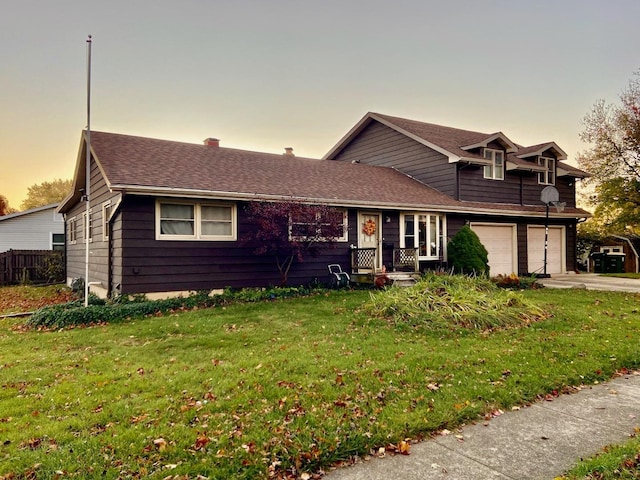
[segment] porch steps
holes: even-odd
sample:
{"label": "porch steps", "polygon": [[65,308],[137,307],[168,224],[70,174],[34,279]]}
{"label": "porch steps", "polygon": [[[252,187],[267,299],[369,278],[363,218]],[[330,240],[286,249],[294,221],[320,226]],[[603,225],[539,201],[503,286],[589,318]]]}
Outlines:
{"label": "porch steps", "polygon": [[420,275],[415,273],[409,272],[386,272],[386,276],[387,276],[394,286],[407,287],[415,285]]}
{"label": "porch steps", "polygon": [[382,271],[375,274],[371,273],[352,273],[350,276],[351,283],[356,284],[376,284],[376,279],[380,278],[384,275],[389,280],[388,284],[403,287],[413,286],[420,277],[420,273],[408,272],[385,272],[383,275]]}

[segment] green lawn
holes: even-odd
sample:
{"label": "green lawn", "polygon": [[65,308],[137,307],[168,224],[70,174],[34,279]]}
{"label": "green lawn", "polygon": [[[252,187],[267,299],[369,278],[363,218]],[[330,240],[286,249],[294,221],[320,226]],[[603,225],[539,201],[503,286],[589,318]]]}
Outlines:
{"label": "green lawn", "polygon": [[640,479],[640,438],[636,434],[632,439],[621,445],[617,445],[606,447],[603,451],[591,458],[581,461],[569,472],[558,480],[579,480],[583,479],[594,480],[635,480]]}
{"label": "green lawn", "polygon": [[370,319],[362,307],[370,295],[368,291],[334,292],[305,298],[214,308],[97,327],[38,332],[15,328],[18,319],[0,319],[0,476],[43,478],[164,478],[173,474],[214,478],[282,478],[303,472],[314,472],[379,447],[400,448],[402,440],[423,438],[442,428],[450,429],[466,421],[578,385],[606,379],[619,369],[640,367],[638,294],[545,289],[522,293],[552,314],[551,318],[523,327],[494,332],[400,327],[382,319]]}
{"label": "green lawn", "polygon": [[619,273],[601,274],[604,276],[623,278],[640,279],[640,273],[632,273],[629,272],[625,273]]}

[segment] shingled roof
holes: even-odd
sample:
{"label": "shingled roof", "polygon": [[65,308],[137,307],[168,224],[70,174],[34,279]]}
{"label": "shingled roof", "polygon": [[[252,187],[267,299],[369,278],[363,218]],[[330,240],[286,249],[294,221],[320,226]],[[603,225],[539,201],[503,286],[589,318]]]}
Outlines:
{"label": "shingled roof", "polygon": [[[91,152],[110,190],[129,194],[181,196],[195,198],[250,200],[280,200],[287,199],[340,206],[416,210],[435,210],[449,212],[508,214],[543,212],[544,208],[489,204],[480,204],[458,201],[392,168],[353,163],[313,159],[126,135],[91,131]],[[60,212],[67,212],[80,198],[84,181],[86,136],[83,132],[76,170],[74,191],[59,207]]]}
{"label": "shingled roof", "polygon": [[[329,161],[148,138],[126,135],[91,131],[91,150],[110,190],[138,194],[175,195],[211,198],[276,200],[285,198],[345,206],[361,206],[417,208],[437,208],[459,206],[460,202],[393,169],[362,164],[340,163]],[[75,174],[81,184],[84,180],[84,146],[82,145]],[[64,201],[61,211],[65,211],[71,198]]]}
{"label": "shingled roof", "polygon": [[[560,161],[566,159],[566,153],[553,142],[549,142],[533,146],[526,147],[515,144],[502,132],[485,133],[466,130],[387,115],[369,112],[322,158],[329,159],[334,158],[342,149],[372,121],[377,121],[439,152],[448,157],[450,162],[465,161],[475,163],[483,163],[485,159],[483,153],[470,151],[482,147],[486,147],[490,142],[497,141],[504,145],[507,154],[507,162],[511,163],[511,169],[520,169],[544,172],[544,168],[539,166],[533,161],[525,159],[535,154],[540,155],[543,150],[554,149]],[[565,168],[566,174],[581,177],[589,176],[586,172],[559,162],[560,167]]]}

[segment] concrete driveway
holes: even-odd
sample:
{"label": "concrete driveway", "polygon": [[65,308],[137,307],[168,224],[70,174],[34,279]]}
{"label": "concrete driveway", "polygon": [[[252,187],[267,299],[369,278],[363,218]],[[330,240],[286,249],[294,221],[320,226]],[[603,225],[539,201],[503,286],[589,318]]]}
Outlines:
{"label": "concrete driveway", "polygon": [[640,293],[640,279],[634,279],[609,277],[591,273],[572,274],[554,275],[550,278],[542,279],[538,281],[545,286],[551,288],[585,288],[589,290],[616,291],[622,291]]}

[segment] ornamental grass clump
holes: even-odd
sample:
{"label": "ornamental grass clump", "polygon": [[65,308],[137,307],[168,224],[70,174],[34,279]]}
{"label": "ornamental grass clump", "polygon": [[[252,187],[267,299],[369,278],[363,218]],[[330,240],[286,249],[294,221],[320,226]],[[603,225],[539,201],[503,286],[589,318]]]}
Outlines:
{"label": "ornamental grass clump", "polygon": [[407,288],[391,288],[383,292],[373,293],[366,308],[369,314],[387,318],[393,323],[399,326],[424,327],[432,329],[445,328],[459,328],[484,330],[526,325],[546,317],[544,311],[519,293],[500,289],[487,279],[456,275],[445,275],[427,274],[414,286]]}

